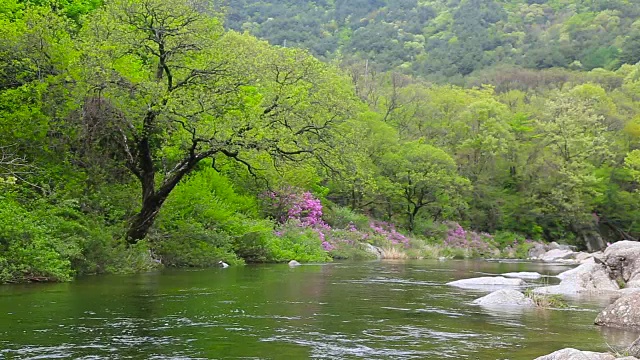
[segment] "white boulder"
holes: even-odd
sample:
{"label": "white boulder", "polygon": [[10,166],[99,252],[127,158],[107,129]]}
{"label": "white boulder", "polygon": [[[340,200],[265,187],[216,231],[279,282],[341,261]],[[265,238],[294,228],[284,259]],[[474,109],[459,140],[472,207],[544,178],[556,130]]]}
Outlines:
{"label": "white boulder", "polygon": [[473,301],[473,304],[490,307],[500,307],[504,306],[511,307],[535,307],[536,305],[534,301],[520,292],[512,289],[501,289]]}
{"label": "white boulder", "polygon": [[463,288],[474,289],[498,288],[511,287],[517,287],[525,285],[525,283],[522,279],[512,278],[508,278],[500,276],[495,277],[481,277],[465,279],[454,281],[447,283],[447,285]]}

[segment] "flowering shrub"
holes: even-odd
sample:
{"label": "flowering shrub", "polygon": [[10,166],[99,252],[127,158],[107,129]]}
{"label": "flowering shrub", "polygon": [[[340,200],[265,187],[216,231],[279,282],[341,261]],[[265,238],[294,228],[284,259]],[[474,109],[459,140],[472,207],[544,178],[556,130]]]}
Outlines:
{"label": "flowering shrub", "polygon": [[284,236],[284,225],[294,225],[306,229],[310,229],[318,236],[325,251],[329,252],[347,247],[358,247],[359,242],[368,242],[380,246],[390,246],[401,245],[408,248],[409,238],[398,232],[393,224],[377,221],[369,221],[369,229],[358,229],[354,222],[349,222],[345,229],[333,229],[323,219],[323,207],[321,201],[313,196],[310,192],[302,192],[289,188],[279,192],[271,192],[262,197],[266,200],[268,213],[282,225],[276,230],[275,235],[279,237]]}
{"label": "flowering shrub", "polygon": [[[327,235],[330,235],[332,229],[322,219],[323,214],[321,201],[313,196],[310,192],[296,192],[289,187],[280,193],[272,192],[266,194],[264,198],[268,199],[268,211],[282,224],[288,223],[295,224],[302,228],[308,228],[313,230],[321,240],[323,249],[330,252],[334,247]],[[278,236],[283,236],[282,230],[277,230],[275,234]]]}
{"label": "flowering shrub", "polygon": [[392,224],[386,222],[372,221],[369,225],[374,234],[381,236],[388,240],[392,245],[398,245],[409,246],[409,239],[404,235],[396,231],[395,226]]}
{"label": "flowering shrub", "polygon": [[[274,233],[277,241],[273,245],[277,248],[285,245],[284,252],[275,257],[285,260],[287,256],[301,257],[304,252],[313,252],[314,244],[319,244],[318,250],[335,258],[366,258],[372,255],[366,251],[368,244],[403,252],[412,251],[423,257],[421,251],[428,248],[429,252],[433,252],[434,246],[427,247],[423,239],[408,237],[398,231],[393,223],[373,220],[353,222],[350,218],[356,217],[354,213],[340,210],[350,216],[343,220],[335,215],[341,212],[333,210],[333,223],[337,224],[336,220],[341,220],[340,229],[331,227],[323,218],[324,210],[321,201],[309,192],[289,188],[279,192],[271,192],[264,195],[266,210],[279,224]],[[514,233],[499,233],[495,236],[487,233],[466,230],[457,222],[449,222],[438,225],[432,224],[432,228],[439,228],[441,235],[446,230],[444,241],[437,250],[440,256],[462,258],[492,254],[502,248],[509,257],[522,256],[534,242]],[[320,256],[316,254],[311,257],[316,259]]]}
{"label": "flowering shrub", "polygon": [[460,224],[453,222],[455,223],[449,223],[450,228],[445,239],[445,245],[452,247],[465,248],[480,253],[485,253],[496,247],[495,243],[492,235],[485,233],[478,233],[474,231],[466,231]]}

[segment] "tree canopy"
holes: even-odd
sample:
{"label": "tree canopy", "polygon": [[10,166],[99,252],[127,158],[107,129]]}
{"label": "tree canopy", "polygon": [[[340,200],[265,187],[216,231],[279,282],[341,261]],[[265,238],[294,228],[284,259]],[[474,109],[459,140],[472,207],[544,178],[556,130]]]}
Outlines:
{"label": "tree canopy", "polygon": [[[428,242],[448,246],[449,232],[459,246],[474,244],[481,253],[496,245],[492,232],[503,246],[530,246],[531,241],[562,241],[594,249],[608,241],[640,238],[640,66],[633,61],[637,4],[623,1],[429,1],[239,2],[243,8],[187,0],[36,1],[7,0],[0,4],[0,214],[0,282],[68,280],[75,274],[145,270],[161,262],[168,266],[212,266],[223,260],[230,263],[367,257],[369,245],[422,253]],[[629,35],[620,31],[630,25]]]}

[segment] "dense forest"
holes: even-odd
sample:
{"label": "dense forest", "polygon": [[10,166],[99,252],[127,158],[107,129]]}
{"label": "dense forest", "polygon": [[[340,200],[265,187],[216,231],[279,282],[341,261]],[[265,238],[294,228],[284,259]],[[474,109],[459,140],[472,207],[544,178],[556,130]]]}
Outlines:
{"label": "dense forest", "polygon": [[277,45],[305,47],[321,59],[347,61],[368,61],[380,71],[393,70],[442,82],[460,82],[465,75],[491,68],[498,64],[517,66],[532,69],[543,69],[557,67],[587,71],[597,68],[614,70],[625,64],[635,64],[640,56],[640,2],[628,0],[344,0],[320,1],[275,0],[270,1],[238,0],[229,2],[228,26],[239,31],[248,31]]}
{"label": "dense forest", "polygon": [[214,266],[219,263],[306,261],[371,257],[370,245],[382,248],[387,257],[522,256],[535,241],[558,241],[594,249],[609,241],[640,238],[640,25],[640,6],[631,1],[564,0],[544,1],[494,0],[422,1],[233,2],[226,5],[184,0],[36,1],[0,0],[0,282],[67,280],[76,275],[144,270],[160,266]]}

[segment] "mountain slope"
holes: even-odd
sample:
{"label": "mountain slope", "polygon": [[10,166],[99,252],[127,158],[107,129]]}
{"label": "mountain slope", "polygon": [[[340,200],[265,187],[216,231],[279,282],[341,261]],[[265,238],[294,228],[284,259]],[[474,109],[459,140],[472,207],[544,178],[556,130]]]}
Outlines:
{"label": "mountain slope", "polygon": [[308,48],[315,55],[326,60],[338,59],[343,61],[366,60],[381,70],[393,69],[435,80],[442,80],[498,65],[506,64],[535,69],[562,67],[580,70],[588,70],[600,67],[614,69],[625,63],[636,63],[640,58],[640,2],[628,0],[331,0],[306,1],[284,0],[234,0],[228,4],[227,27],[245,31],[269,40],[272,44]]}

